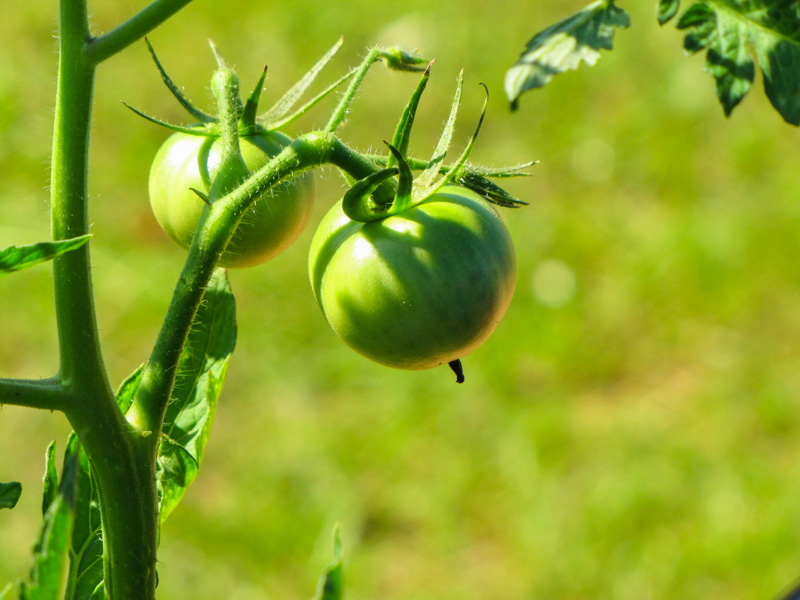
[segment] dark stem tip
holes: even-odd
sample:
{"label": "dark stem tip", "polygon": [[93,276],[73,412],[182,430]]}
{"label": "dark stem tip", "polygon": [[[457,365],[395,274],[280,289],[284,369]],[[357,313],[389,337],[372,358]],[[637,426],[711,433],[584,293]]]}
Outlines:
{"label": "dark stem tip", "polygon": [[464,383],[465,379],[462,364],[459,358],[455,360],[448,363],[448,365],[456,375],[456,382],[460,384],[460,383]]}

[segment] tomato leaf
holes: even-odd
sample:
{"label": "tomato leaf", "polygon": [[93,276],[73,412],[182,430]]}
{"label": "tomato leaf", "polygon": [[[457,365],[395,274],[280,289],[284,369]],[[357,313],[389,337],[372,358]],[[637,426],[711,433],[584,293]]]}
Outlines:
{"label": "tomato leaf", "polygon": [[65,253],[79,248],[91,238],[91,234],[66,240],[52,241],[23,246],[11,246],[0,251],[0,277],[16,271],[23,270],[53,259]]}
{"label": "tomato leaf", "polygon": [[186,489],[196,477],[228,366],[229,359],[234,349],[236,340],[235,301],[225,271],[219,268],[210,282],[180,358],[175,386],[167,409],[158,459],[158,481],[160,505],[160,519],[162,523],[180,501]]}
{"label": "tomato leaf", "polygon": [[[693,3],[680,17],[676,28],[687,31],[684,43],[685,49],[691,53],[706,51],[705,70],[714,77],[718,96],[727,117],[741,101],[753,86],[757,64],[763,73],[765,92],[773,106],[788,123],[800,126],[800,10],[795,2],[767,0],[725,0],[725,2],[698,1]],[[666,9],[677,11],[678,2],[662,2]]]}
{"label": "tomato leaf", "polygon": [[56,446],[55,441],[51,442],[46,451],[46,468],[43,480],[43,490],[42,513],[45,514],[57,495],[59,484],[58,475],[55,464],[55,454]]}
{"label": "tomato leaf", "polygon": [[[29,582],[20,583],[19,593],[21,600],[49,600],[62,597],[63,593],[64,572],[68,561],[72,532],[75,519],[75,511],[78,480],[78,460],[77,453],[67,454],[65,464],[57,494],[46,511],[38,540],[34,547],[34,555]],[[51,468],[48,455],[48,475]]]}
{"label": "tomato leaf", "polygon": [[72,536],[72,550],[70,554],[70,573],[65,600],[89,600],[97,587],[103,580],[103,546],[99,497],[87,456],[79,443],[77,436],[73,431],[67,442],[67,457],[75,455],[77,459],[77,497],[75,507],[75,520]]}
{"label": "tomato leaf", "polygon": [[342,600],[343,594],[342,545],[340,535],[339,527],[337,526],[334,532],[333,551],[334,559],[325,569],[319,581],[314,600]]}
{"label": "tomato leaf", "polygon": [[657,11],[658,24],[663,25],[673,18],[678,12],[680,5],[680,0],[659,0]]}
{"label": "tomato leaf", "polygon": [[601,0],[591,4],[569,18],[565,19],[535,35],[527,44],[527,49],[507,72],[505,80],[505,90],[513,111],[517,108],[519,96],[526,91],[546,85],[554,75],[577,69],[582,61],[593,67],[600,57],[600,49],[612,50],[613,39],[617,28],[627,28],[630,24],[629,14],[615,5],[613,0]]}
{"label": "tomato leaf", "polygon": [[142,364],[130,375],[121,383],[116,393],[116,400],[123,414],[126,414],[132,403],[141,380],[144,369],[144,364]]}
{"label": "tomato leaf", "polygon": [[18,482],[11,482],[7,483],[0,483],[0,509],[11,509],[15,507],[22,493],[22,485]]}

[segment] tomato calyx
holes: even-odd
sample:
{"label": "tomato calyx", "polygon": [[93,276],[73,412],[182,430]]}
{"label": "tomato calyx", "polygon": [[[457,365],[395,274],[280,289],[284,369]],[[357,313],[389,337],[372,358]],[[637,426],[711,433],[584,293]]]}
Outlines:
{"label": "tomato calyx", "polygon": [[[332,92],[353,74],[352,70],[336,80],[313,98],[295,110],[296,105],[323,69],[337,53],[343,44],[343,39],[339,38],[335,44],[315,63],[307,73],[276,101],[274,105],[259,115],[258,106],[267,73],[267,67],[265,66],[256,84],[239,113],[238,132],[240,136],[247,136],[277,129],[294,121]],[[221,117],[211,115],[196,107],[172,80],[158,58],[150,41],[145,39],[148,50],[165,85],[179,103],[196,122],[192,125],[178,125],[150,116],[123,101],[124,105],[143,118],[170,130],[198,136],[217,137],[221,135]],[[224,61],[219,51],[211,41],[211,48],[220,68],[224,68]]]}
{"label": "tomato calyx", "polygon": [[[416,206],[435,194],[445,185],[458,184],[475,192],[488,201],[504,207],[517,207],[528,203],[517,199],[498,185],[490,181],[489,177],[510,177],[523,175],[522,170],[533,165],[536,161],[529,162],[514,166],[497,168],[473,166],[466,163],[482,126],[488,103],[488,90],[484,84],[485,96],[478,123],[461,154],[452,165],[445,165],[444,160],[450,148],[463,87],[463,71],[459,74],[449,116],[431,158],[425,162],[408,157],[409,140],[419,103],[428,82],[433,61],[425,70],[400,118],[391,143],[384,141],[389,151],[388,156],[369,156],[381,170],[356,182],[345,195],[343,201],[343,211],[351,220],[363,222],[379,220],[398,214]],[[397,176],[392,202],[379,203],[372,194]],[[413,170],[421,171],[415,180]]]}

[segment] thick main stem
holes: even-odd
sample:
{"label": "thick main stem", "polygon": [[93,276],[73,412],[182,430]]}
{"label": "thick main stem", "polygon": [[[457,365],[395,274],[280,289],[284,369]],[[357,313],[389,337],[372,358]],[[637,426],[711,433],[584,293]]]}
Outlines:
{"label": "thick main stem", "polygon": [[[155,440],[137,437],[127,423],[117,405],[107,377],[99,342],[93,297],[89,248],[88,244],[54,261],[55,300],[61,364],[58,378],[69,393],[70,401],[64,411],[78,434],[89,458],[100,496],[104,535],[106,591],[112,600],[155,600],[155,570],[158,519],[155,480]],[[60,54],[53,143],[51,189],[52,232],[55,240],[75,237],[88,233],[88,153],[95,66],[86,56],[85,49],[90,38],[85,0],[61,0]]]}

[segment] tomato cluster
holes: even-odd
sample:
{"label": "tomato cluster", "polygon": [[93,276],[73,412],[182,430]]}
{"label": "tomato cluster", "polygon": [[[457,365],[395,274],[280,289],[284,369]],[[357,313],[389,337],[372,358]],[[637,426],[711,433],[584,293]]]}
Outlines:
{"label": "tomato cluster", "polygon": [[[445,168],[441,162],[450,144],[463,81],[460,75],[449,118],[433,156],[427,164],[405,158],[416,108],[431,72],[429,64],[399,121],[387,158],[366,157],[340,144],[339,165],[355,182],[344,198],[327,213],[311,241],[309,271],[313,292],[330,326],[354,350],[379,363],[401,369],[419,370],[449,364],[463,382],[460,358],[477,348],[492,332],[511,302],[516,280],[516,259],[511,237],[491,201],[508,207],[522,204],[486,178],[494,176],[511,176],[526,165],[491,170],[467,168],[466,161],[486,112],[486,100],[475,132],[457,162]],[[149,180],[150,201],[157,220],[166,233],[183,248],[190,248],[201,216],[218,192],[238,183],[242,160],[229,161],[237,145],[247,170],[256,173],[293,141],[275,129],[304,112],[303,107],[290,117],[284,115],[337,49],[336,45],[296,86],[258,121],[254,117],[265,72],[244,107],[238,104],[238,78],[221,63],[212,87],[220,102],[219,119],[200,112],[178,93],[156,61],[170,89],[193,116],[202,122],[196,128],[180,128],[162,145],[153,162]],[[289,246],[305,228],[313,208],[315,183],[308,172],[273,186],[252,201],[217,263],[224,267],[247,267],[263,263]],[[354,95],[353,87],[337,108],[326,132],[332,133]],[[318,163],[293,165],[299,172]],[[345,77],[322,93],[314,102],[334,89]],[[313,144],[314,136],[305,137],[303,144]],[[361,66],[364,71],[375,59],[369,59]],[[412,168],[421,172],[415,180]]]}

